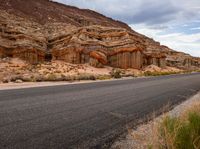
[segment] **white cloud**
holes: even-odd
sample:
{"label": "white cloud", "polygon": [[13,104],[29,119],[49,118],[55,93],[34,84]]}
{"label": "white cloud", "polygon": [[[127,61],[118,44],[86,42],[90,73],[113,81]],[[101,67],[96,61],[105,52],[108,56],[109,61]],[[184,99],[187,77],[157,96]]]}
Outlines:
{"label": "white cloud", "polygon": [[194,56],[200,56],[200,45],[198,40],[200,39],[200,34],[196,34],[188,35],[181,33],[173,33],[175,34],[171,34],[159,36],[157,37],[161,43],[167,45],[172,48],[176,50],[185,52],[190,54]]}
{"label": "white cloud", "polygon": [[163,34],[164,31],[163,30],[159,30],[149,29],[147,26],[143,25],[131,25],[132,27],[133,28],[140,33],[141,33],[155,39],[155,40],[160,42],[162,44],[168,46],[173,49],[178,51],[182,51],[190,54],[194,56],[200,56],[200,33],[193,34],[177,33]]}
{"label": "white cloud", "polygon": [[55,1],[69,5],[72,5],[77,6],[81,8],[85,8],[92,9],[109,16],[126,22],[130,24],[133,23],[157,24],[165,22],[174,21],[180,22],[180,20],[182,21],[186,21],[199,17],[200,10],[199,8],[200,4],[200,0],[53,0]]}
{"label": "white cloud", "polygon": [[200,27],[193,27],[195,28],[191,28],[191,30],[200,30]]}

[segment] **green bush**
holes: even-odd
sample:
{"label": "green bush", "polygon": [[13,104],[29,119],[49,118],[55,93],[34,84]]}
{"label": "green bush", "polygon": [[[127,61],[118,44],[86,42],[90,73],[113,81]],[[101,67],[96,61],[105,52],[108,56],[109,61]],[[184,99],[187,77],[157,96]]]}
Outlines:
{"label": "green bush", "polygon": [[121,78],[122,77],[121,74],[122,73],[120,69],[112,69],[112,72],[111,70],[110,75],[114,78]]}
{"label": "green bush", "polygon": [[188,114],[188,118],[186,119],[176,118],[166,117],[162,123],[160,128],[160,132],[161,136],[164,141],[164,145],[163,146],[162,144],[160,148],[185,149],[200,149],[200,114],[196,112],[191,112],[189,113]]}

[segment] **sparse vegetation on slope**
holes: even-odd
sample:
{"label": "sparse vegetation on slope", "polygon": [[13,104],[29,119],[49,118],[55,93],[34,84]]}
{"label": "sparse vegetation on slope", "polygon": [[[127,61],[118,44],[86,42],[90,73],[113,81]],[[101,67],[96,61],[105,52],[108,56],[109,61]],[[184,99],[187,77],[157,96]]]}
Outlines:
{"label": "sparse vegetation on slope", "polygon": [[3,58],[5,59],[0,59],[0,83],[5,83],[14,82],[18,83],[27,82],[33,82],[56,81],[69,81],[92,80],[108,80],[113,78],[116,79],[128,77],[134,77],[153,76],[157,76],[174,74],[185,73],[190,73],[193,71],[184,71],[176,68],[170,67],[162,68],[155,66],[148,67],[143,70],[133,69],[126,69],[114,68],[107,66],[102,67],[104,68],[97,68],[93,67],[88,64],[71,64],[66,62],[60,61],[53,61],[44,63],[40,63],[33,65],[31,65],[25,61],[22,60],[17,58]]}
{"label": "sparse vegetation on slope", "polygon": [[170,75],[175,74],[179,74],[182,72],[154,72],[146,71],[145,73],[144,71],[144,76],[157,76]]}
{"label": "sparse vegetation on slope", "polygon": [[112,71],[110,73],[112,77],[117,79],[123,77],[121,75],[122,73],[120,69],[112,69]]}

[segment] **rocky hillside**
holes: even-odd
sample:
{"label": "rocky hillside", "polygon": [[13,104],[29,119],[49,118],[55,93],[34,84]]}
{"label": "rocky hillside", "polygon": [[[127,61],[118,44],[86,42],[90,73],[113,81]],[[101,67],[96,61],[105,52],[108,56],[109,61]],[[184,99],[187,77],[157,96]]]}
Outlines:
{"label": "rocky hillside", "polygon": [[141,69],[144,67],[152,64],[161,67],[165,67],[166,65],[188,69],[195,68],[200,66],[200,60],[189,55],[172,50],[165,46],[160,45],[160,43],[153,40],[132,30],[129,26],[122,22],[111,19],[91,10],[80,9],[73,7],[46,0],[2,0],[0,4],[0,57],[17,57],[28,61],[34,64],[40,62],[55,60],[60,60],[74,64],[83,64],[88,63],[92,66],[97,67],[110,66],[120,68],[130,68]]}
{"label": "rocky hillside", "polygon": [[77,7],[68,6],[55,2],[51,2],[48,0],[1,0],[0,7],[1,10],[5,10],[10,13],[25,18],[30,19],[40,24],[53,23],[57,22],[70,24],[79,27],[94,25],[109,26],[127,28],[125,29],[131,30],[131,28],[127,25],[125,23],[108,18],[96,12],[90,10],[75,8]]}

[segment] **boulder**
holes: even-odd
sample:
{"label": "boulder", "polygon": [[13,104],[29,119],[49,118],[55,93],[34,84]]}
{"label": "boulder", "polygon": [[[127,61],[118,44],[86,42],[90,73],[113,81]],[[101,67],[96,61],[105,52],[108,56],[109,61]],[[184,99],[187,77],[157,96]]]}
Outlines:
{"label": "boulder", "polygon": [[19,79],[18,79],[14,82],[17,83],[23,83],[23,81]]}

